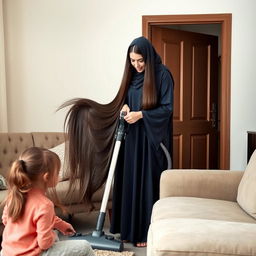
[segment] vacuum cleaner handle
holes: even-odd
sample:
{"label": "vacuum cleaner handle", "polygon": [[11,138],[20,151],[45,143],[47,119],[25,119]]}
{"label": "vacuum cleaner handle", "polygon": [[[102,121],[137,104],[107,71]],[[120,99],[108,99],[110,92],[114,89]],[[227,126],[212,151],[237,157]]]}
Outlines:
{"label": "vacuum cleaner handle", "polygon": [[99,235],[103,229],[105,217],[107,205],[110,193],[113,178],[119,151],[120,150],[121,142],[124,136],[125,124],[124,117],[126,114],[126,112],[121,112],[119,120],[119,122],[115,137],[117,139],[116,140],[112,156],[112,158],[110,166],[106,183],[102,201],[99,215],[96,228],[96,231],[100,231]]}
{"label": "vacuum cleaner handle", "polygon": [[127,113],[126,111],[122,111],[120,114],[118,127],[115,137],[117,142],[118,141],[122,141],[123,137],[124,137],[125,129],[125,122],[124,117]]}

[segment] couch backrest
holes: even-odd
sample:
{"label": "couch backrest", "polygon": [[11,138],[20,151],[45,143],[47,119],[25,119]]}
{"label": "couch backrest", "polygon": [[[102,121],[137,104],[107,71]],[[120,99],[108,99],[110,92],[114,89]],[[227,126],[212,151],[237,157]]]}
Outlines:
{"label": "couch backrest", "polygon": [[244,172],[244,174],[242,178],[238,188],[237,201],[240,206],[250,215],[255,218],[256,218],[256,150],[255,150],[251,157],[249,162]]}
{"label": "couch backrest", "polygon": [[34,146],[48,148],[46,149],[52,148],[64,142],[65,140],[65,133],[59,132],[33,132],[31,133],[33,138]]}
{"label": "couch backrest", "polygon": [[19,156],[21,152],[30,147],[33,146],[33,141],[31,133],[0,133],[0,174],[6,177],[8,171],[13,161],[17,159]]}
{"label": "couch backrest", "polygon": [[60,144],[65,141],[65,134],[61,132],[34,132],[32,133],[0,133],[0,174],[6,177],[8,171],[11,166],[12,162],[17,159],[22,152],[26,149],[30,147],[35,146],[47,148],[51,148],[56,146]]}

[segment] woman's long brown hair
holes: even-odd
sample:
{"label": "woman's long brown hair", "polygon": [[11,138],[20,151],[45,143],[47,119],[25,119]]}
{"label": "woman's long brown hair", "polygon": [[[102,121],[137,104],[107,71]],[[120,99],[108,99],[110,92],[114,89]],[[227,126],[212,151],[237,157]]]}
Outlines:
{"label": "woman's long brown hair", "polygon": [[[157,97],[156,94],[154,68],[153,58],[149,56],[143,56],[140,47],[132,43],[127,52],[124,72],[120,88],[115,98],[109,104],[100,104],[90,99],[78,98],[70,100],[61,105],[59,109],[71,106],[66,115],[64,123],[64,129],[67,133],[69,142],[68,153],[70,176],[69,194],[74,191],[76,184],[75,180],[79,177],[79,187],[81,195],[81,200],[92,205],[92,195],[105,183],[107,176],[114,143],[114,137],[118,122],[120,111],[124,103],[134,69],[131,63],[129,55],[131,51],[142,55],[145,61],[145,71],[143,87],[142,109],[149,109],[155,106]],[[152,47],[149,41],[142,37],[144,43],[148,44],[148,47]]]}

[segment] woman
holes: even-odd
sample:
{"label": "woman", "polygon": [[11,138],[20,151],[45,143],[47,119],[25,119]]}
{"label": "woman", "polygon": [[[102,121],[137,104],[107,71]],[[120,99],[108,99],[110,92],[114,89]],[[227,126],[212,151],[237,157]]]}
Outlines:
{"label": "woman", "polygon": [[103,185],[106,179],[114,142],[114,136],[121,109],[127,112],[125,119],[127,123],[127,135],[120,151],[117,164],[113,198],[113,212],[111,226],[111,232],[115,233],[120,232],[122,240],[127,240],[138,246],[146,246],[146,237],[153,203],[158,199],[159,189],[159,181],[161,172],[167,168],[167,162],[163,151],[160,146],[161,142],[171,153],[172,139],[173,80],[171,74],[165,66],[161,63],[161,59],[150,42],[145,37],[139,37],[132,42],[128,49],[124,73],[119,91],[113,101],[108,104],[101,104],[89,99],[75,99],[63,104],[61,108],[72,105],[66,116],[65,123],[69,141],[69,159],[71,174],[70,193],[76,185],[75,180],[79,176],[81,195],[86,202],[90,204],[93,193]]}
{"label": "woman", "polygon": [[160,58],[151,44],[146,38],[141,37],[134,40],[129,47],[127,57],[125,73],[131,73],[131,79],[128,81],[129,87],[122,110],[128,112],[124,119],[128,124],[126,137],[120,152],[116,169],[116,174],[113,195],[113,212],[111,224],[111,232],[116,233],[121,233],[121,239],[129,241],[138,246],[146,246],[147,233],[150,222],[151,213],[154,202],[158,199],[159,191],[159,183],[161,172],[167,168],[167,163],[166,158],[160,144],[161,142],[171,152],[172,130],[171,120],[173,107],[173,80],[171,74],[161,62]]}

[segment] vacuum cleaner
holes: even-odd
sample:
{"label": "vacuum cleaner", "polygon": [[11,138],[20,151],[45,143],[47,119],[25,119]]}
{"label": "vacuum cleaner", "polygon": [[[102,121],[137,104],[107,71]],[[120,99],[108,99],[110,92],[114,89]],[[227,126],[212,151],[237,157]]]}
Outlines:
{"label": "vacuum cleaner", "polygon": [[97,221],[96,228],[91,234],[82,235],[81,233],[77,233],[68,238],[74,240],[87,240],[90,244],[93,249],[105,250],[118,251],[123,251],[123,242],[117,239],[111,235],[105,235],[103,228],[105,220],[106,210],[111,188],[113,178],[116,164],[122,140],[124,136],[125,126],[124,121],[124,117],[126,114],[126,112],[121,112],[119,120],[119,124],[115,135],[116,139],[109,171],[106,183],[102,201],[100,210]]}
{"label": "vacuum cleaner", "polygon": [[[106,183],[103,197],[100,210],[97,221],[96,228],[91,234],[83,235],[81,233],[77,233],[70,237],[69,239],[83,240],[87,240],[90,244],[93,249],[119,251],[119,252],[123,251],[123,242],[117,239],[111,235],[106,235],[103,230],[105,219],[107,204],[109,198],[112,182],[114,175],[115,168],[122,140],[124,136],[125,132],[125,124],[124,117],[126,114],[126,112],[121,112],[119,120],[119,124],[115,135],[116,139],[109,171]],[[162,142],[160,145],[167,159],[168,169],[171,169],[172,163],[170,155],[168,151]]]}

